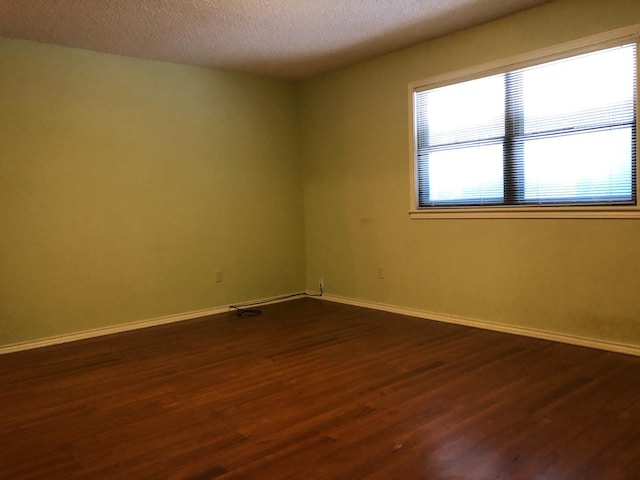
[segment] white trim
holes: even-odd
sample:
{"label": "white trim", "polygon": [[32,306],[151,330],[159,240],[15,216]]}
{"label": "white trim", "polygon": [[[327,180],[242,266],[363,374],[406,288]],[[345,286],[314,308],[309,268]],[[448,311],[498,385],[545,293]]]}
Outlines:
{"label": "white trim", "polygon": [[620,45],[627,42],[637,42],[640,36],[640,24],[639,24],[570,41],[506,58],[496,60],[420,80],[409,82],[409,89],[411,93],[472,79],[491,75],[548,62],[597,50],[612,46]]}
{"label": "white trim", "polygon": [[[214,307],[177,314],[109,326],[50,337],[26,341],[10,344],[0,346],[0,355],[77,341],[97,337],[168,324],[229,312],[230,310],[230,305],[225,306]],[[243,302],[243,305],[258,303],[261,305],[273,304],[300,298],[305,295],[301,294],[296,297],[291,297],[284,299],[268,299],[256,300],[252,302]]]}
{"label": "white trim", "polygon": [[412,210],[408,213],[412,219],[623,219],[640,220],[640,208],[635,206],[631,207],[550,207],[501,207],[437,208],[418,210]]}
{"label": "white trim", "polygon": [[[410,219],[526,219],[530,218],[543,219],[640,219],[640,206],[582,207],[500,207],[496,208],[486,207],[451,208],[444,209],[432,208],[419,209],[417,162],[416,156],[417,148],[417,139],[415,109],[415,94],[421,91],[535,65],[552,61],[630,42],[636,42],[640,53],[640,23],[630,26],[582,38],[510,57],[489,62],[411,82],[408,85],[410,161],[410,181],[411,185],[409,213]],[[636,77],[640,82],[640,62],[636,62]],[[636,168],[636,185],[640,185],[640,168]],[[638,116],[636,130],[640,132],[640,116]]]}
{"label": "white trim", "polygon": [[[502,324],[453,315],[438,313],[333,295],[324,293],[321,297],[315,297],[321,300],[373,309],[435,321],[536,338],[637,356],[640,356],[640,345],[625,344],[525,327]],[[189,312],[105,327],[78,332],[0,346],[0,355],[87,339],[107,335],[119,333],[188,320],[229,312],[229,306],[222,306],[193,311]],[[263,305],[285,302],[304,297],[304,293],[299,296],[276,300],[255,300]],[[307,291],[311,294],[316,294],[320,292]]]}
{"label": "white trim", "polygon": [[430,320],[460,325],[522,336],[554,341],[562,343],[626,354],[640,356],[640,345],[618,343],[609,341],[525,327],[509,325],[453,315],[438,313],[374,302],[326,294],[321,299],[327,301],[378,310]]}

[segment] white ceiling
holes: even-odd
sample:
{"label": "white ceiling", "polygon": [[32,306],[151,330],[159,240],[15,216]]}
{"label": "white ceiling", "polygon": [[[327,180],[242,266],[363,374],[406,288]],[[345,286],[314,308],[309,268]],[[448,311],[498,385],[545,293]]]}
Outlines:
{"label": "white ceiling", "polygon": [[380,55],[458,30],[506,16],[551,1],[544,0],[165,0],[0,0],[0,36],[22,39],[136,57],[260,74],[287,79],[300,79]]}

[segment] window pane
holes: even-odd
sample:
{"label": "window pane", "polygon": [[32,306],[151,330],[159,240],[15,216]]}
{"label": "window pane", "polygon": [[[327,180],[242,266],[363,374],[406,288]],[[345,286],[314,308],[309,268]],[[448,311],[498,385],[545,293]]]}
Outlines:
{"label": "window pane", "polygon": [[636,204],[636,83],[637,43],[624,45],[524,68],[512,64],[508,72],[415,93],[416,163],[419,206],[493,205],[570,204]]}
{"label": "window pane", "polygon": [[489,203],[502,201],[503,195],[503,179],[502,144],[498,144],[433,152],[429,154],[429,173],[428,177],[429,193],[428,203],[457,201],[471,203]]}
{"label": "window pane", "polygon": [[466,141],[500,137],[504,134],[504,75],[498,75],[481,79],[469,81],[424,92],[418,93],[418,115],[424,126],[423,131],[429,131],[423,143],[433,146],[456,143]]}
{"label": "window pane", "polygon": [[523,70],[522,75],[523,89],[524,125],[525,134],[550,130],[585,127],[634,121],[634,111],[635,45],[632,44],[549,63]]}
{"label": "window pane", "polygon": [[524,146],[525,201],[546,201],[574,199],[578,201],[600,200],[604,198],[615,200],[630,200],[632,196],[632,153],[631,149],[632,129],[628,128],[617,129],[526,141]]}

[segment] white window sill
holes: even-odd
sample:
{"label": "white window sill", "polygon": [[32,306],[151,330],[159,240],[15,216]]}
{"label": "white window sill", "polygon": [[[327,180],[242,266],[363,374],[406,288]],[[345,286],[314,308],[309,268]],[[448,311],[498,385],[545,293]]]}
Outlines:
{"label": "white window sill", "polygon": [[621,219],[640,220],[640,209],[636,206],[628,207],[478,207],[456,208],[426,208],[418,210],[409,210],[410,219],[533,219]]}

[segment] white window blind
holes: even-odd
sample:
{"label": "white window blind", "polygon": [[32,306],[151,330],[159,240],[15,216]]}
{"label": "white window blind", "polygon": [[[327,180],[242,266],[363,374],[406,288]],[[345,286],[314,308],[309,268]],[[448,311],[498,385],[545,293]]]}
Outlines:
{"label": "white window blind", "polygon": [[415,108],[417,191],[418,207],[586,205],[636,205],[636,42],[463,82],[415,92]]}

